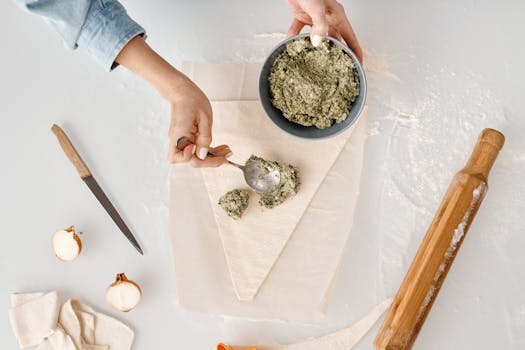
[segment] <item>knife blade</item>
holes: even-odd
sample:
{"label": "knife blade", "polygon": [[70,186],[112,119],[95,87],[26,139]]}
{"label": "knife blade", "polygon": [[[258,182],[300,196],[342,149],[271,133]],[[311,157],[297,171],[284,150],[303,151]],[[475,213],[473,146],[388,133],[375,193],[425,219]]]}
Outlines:
{"label": "knife blade", "polygon": [[117,226],[132,245],[143,256],[143,252],[139,244],[130,230],[118,212],[95,179],[86,165],[65,133],[58,125],[54,124],[51,129],[57,138],[63,151],[75,167],[81,178],[86,184],[96,198],[106,211]]}

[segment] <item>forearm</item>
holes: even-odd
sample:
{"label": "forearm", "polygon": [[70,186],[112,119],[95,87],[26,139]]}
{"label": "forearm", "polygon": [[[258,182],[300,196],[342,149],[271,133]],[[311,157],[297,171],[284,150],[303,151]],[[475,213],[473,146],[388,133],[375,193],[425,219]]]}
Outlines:
{"label": "forearm", "polygon": [[[226,162],[225,156],[231,153],[228,147],[219,150],[216,157],[206,158],[211,144],[212,109],[209,101],[203,92],[187,77],[177,70],[159,55],[140,37],[136,37],[127,44],[116,57],[116,62],[125,67],[151,84],[171,105],[171,119],[169,135],[170,141],[169,154],[168,158],[170,162],[175,163],[191,161],[192,166],[200,167],[205,166],[218,166]],[[182,150],[177,148],[178,140],[183,136],[189,137],[195,145],[189,145]]]}
{"label": "forearm", "polygon": [[117,55],[130,40],[138,35],[145,35],[145,30],[128,15],[125,9],[118,1],[112,0],[101,1],[97,0],[14,0],[24,9],[43,18],[52,27],[59,33],[67,47],[73,49],[77,48],[86,53],[108,71],[115,67],[114,61]]}
{"label": "forearm", "polygon": [[134,37],[123,49],[116,58],[116,62],[125,67],[148,82],[166,99],[171,101],[183,87],[187,83],[188,79],[185,75],[178,71],[158,54],[146,43],[142,37]]}

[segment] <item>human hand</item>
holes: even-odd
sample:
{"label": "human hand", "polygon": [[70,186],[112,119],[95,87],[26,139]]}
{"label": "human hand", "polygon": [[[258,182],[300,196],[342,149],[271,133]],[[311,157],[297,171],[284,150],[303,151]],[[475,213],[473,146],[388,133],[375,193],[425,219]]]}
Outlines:
{"label": "human hand", "polygon": [[[209,100],[201,90],[190,80],[181,74],[177,84],[173,88],[174,93],[170,99],[172,103],[171,118],[171,122],[169,132],[170,143],[168,153],[168,160],[172,163],[176,163],[189,162],[192,167],[217,167],[227,162],[227,157],[233,154],[227,145],[222,145],[214,148],[210,148],[212,137],[211,133],[212,125],[212,109]],[[182,150],[177,147],[178,140],[183,137],[187,137],[194,143],[185,145]],[[208,152],[213,153],[214,157],[208,157]]]}
{"label": "human hand", "polygon": [[361,63],[363,60],[363,53],[356,36],[347,17],[343,6],[335,0],[286,0],[291,8],[294,15],[294,19],[288,31],[288,37],[298,35],[305,25],[311,25],[311,29],[310,38],[313,45],[318,46],[321,42],[324,36],[327,34],[339,40],[343,39],[355,54]]}
{"label": "human hand", "polygon": [[[185,75],[178,71],[147,45],[143,38],[137,36],[128,43],[117,56],[116,62],[124,66],[147,81],[158,90],[161,95],[171,104],[171,122],[169,132],[170,145],[168,152],[168,160],[172,163],[188,162],[195,167],[216,167],[226,163],[226,157],[232,155],[229,147],[225,145],[214,148],[209,148],[212,141],[212,110],[209,100],[201,90]],[[188,137],[196,146],[189,145],[182,150],[177,149],[177,140],[182,137]],[[214,153],[214,157],[207,157],[208,150]]]}
{"label": "human hand", "polygon": [[[225,163],[227,158],[232,155],[232,153],[228,145],[222,145],[215,147],[210,147],[206,160],[202,161],[194,155],[194,149],[195,145],[191,142],[189,145],[185,142],[186,146],[184,146],[180,151],[181,155],[184,159],[180,161],[182,162],[186,161],[189,162],[191,166],[198,168],[203,167],[217,167]],[[185,138],[179,138],[179,140]]]}

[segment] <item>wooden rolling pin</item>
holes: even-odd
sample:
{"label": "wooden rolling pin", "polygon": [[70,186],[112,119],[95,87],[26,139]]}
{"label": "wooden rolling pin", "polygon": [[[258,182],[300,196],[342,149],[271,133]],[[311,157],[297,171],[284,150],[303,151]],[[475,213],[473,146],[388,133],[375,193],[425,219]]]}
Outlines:
{"label": "wooden rolling pin", "polygon": [[418,334],[426,318],[474,217],[482,201],[487,189],[487,179],[492,166],[504,144],[505,139],[503,134],[493,129],[486,129],[481,132],[476,145],[466,165],[453,179],[411,265],[374,342],[375,350],[402,350],[411,349]]}

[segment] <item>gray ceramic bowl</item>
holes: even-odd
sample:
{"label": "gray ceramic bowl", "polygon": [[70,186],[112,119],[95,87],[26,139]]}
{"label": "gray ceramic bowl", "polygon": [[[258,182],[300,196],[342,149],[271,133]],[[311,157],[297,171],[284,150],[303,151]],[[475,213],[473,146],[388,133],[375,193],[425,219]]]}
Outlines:
{"label": "gray ceramic bowl", "polygon": [[342,123],[334,123],[331,127],[324,129],[320,129],[314,126],[304,126],[290,121],[283,116],[281,111],[272,105],[272,96],[270,90],[268,78],[274,62],[277,57],[284,51],[288,42],[301,38],[309,36],[309,34],[303,34],[283,40],[276,48],[274,48],[262,67],[259,79],[259,94],[262,105],[266,113],[273,123],[286,132],[295,136],[308,139],[318,139],[331,137],[340,133],[351,126],[357,119],[360,115],[365,104],[367,86],[364,71],[361,65],[353,52],[343,43],[331,37],[326,38],[342,48],[352,59],[355,63],[360,82],[360,91],[359,95],[352,105],[347,118]]}

